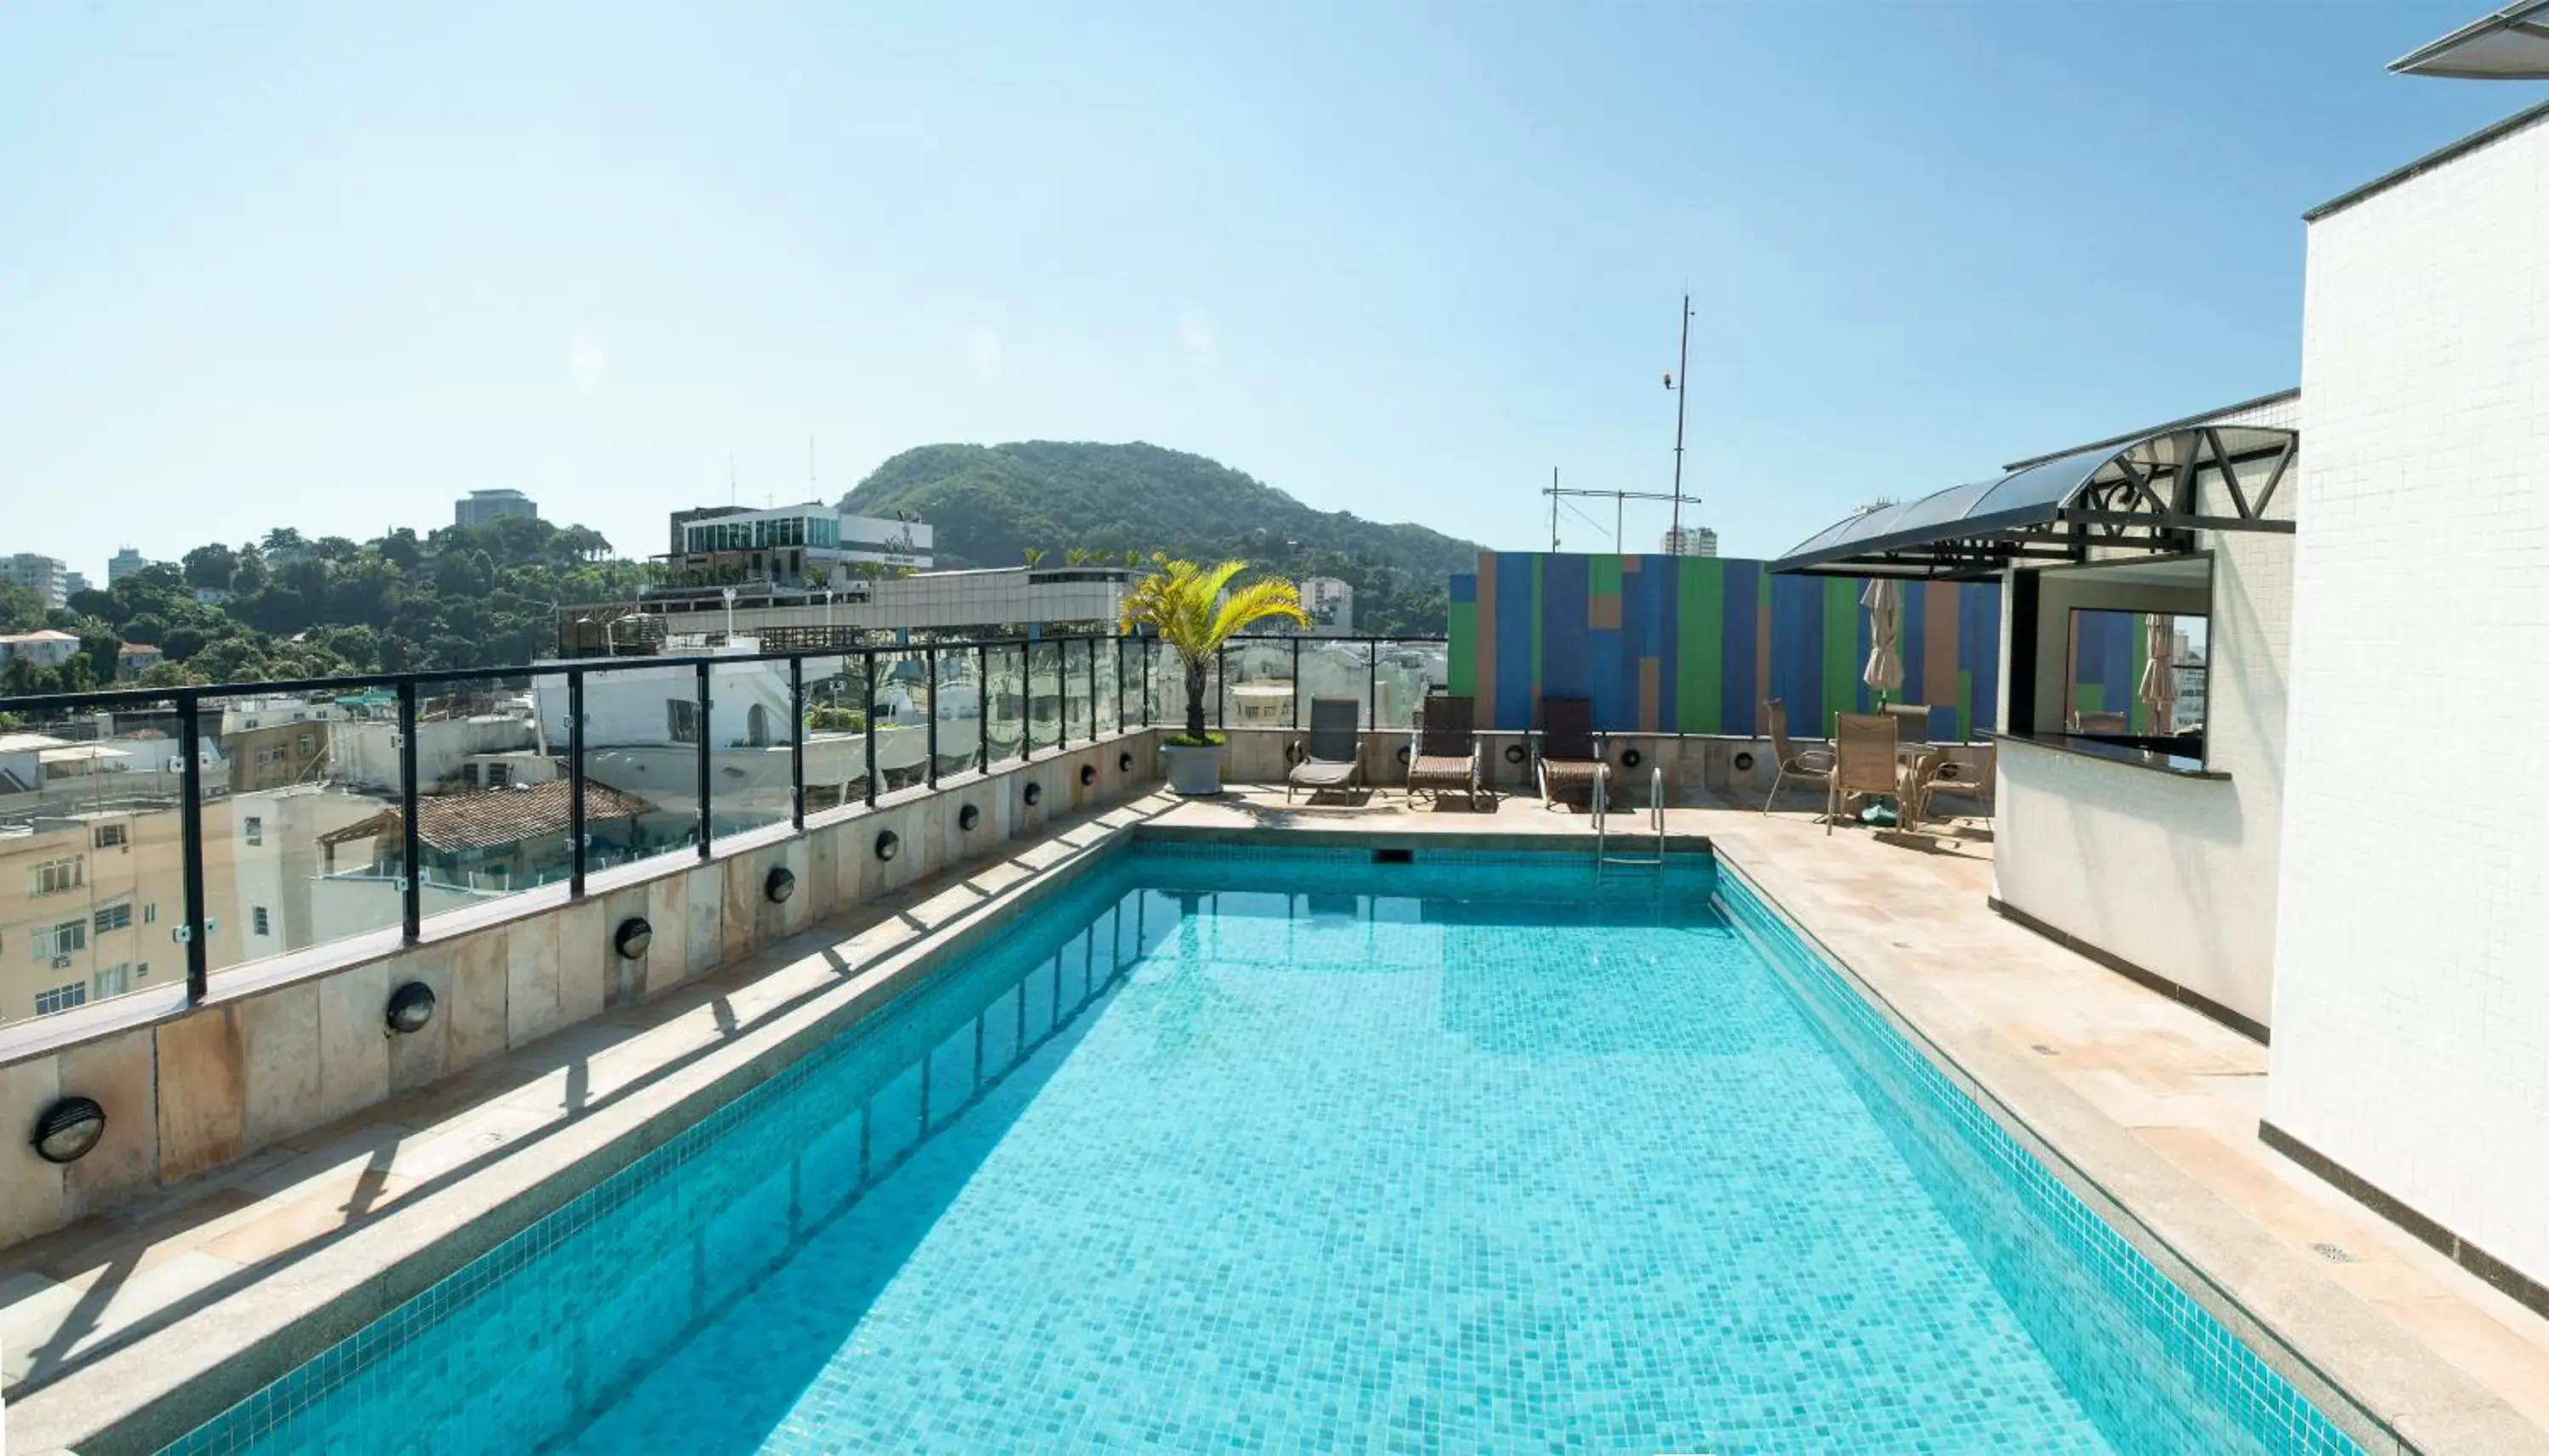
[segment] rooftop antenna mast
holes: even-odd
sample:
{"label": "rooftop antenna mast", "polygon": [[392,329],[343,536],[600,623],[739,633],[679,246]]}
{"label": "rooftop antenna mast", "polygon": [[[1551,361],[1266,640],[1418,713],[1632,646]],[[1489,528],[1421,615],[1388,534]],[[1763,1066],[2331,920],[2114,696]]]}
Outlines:
{"label": "rooftop antenna mast", "polygon": [[1682,481],[1687,394],[1687,370],[1689,327],[1693,314],[1689,296],[1686,290],[1682,298],[1678,374],[1667,374],[1664,380],[1665,387],[1676,395],[1676,425],[1672,490],[1671,539],[1679,541],[1681,530]]}
{"label": "rooftop antenna mast", "polygon": [[738,486],[734,455],[730,449],[729,454],[729,502],[730,506],[738,504]]}

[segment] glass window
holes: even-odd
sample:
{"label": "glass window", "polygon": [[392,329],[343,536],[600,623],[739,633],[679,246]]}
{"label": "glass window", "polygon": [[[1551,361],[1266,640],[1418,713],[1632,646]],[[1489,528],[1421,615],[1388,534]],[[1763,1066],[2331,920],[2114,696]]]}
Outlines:
{"label": "glass window", "polygon": [[261,817],[251,815],[242,817],[241,827],[244,843],[250,846],[260,846],[263,842]]}
{"label": "glass window", "polygon": [[252,933],[262,938],[271,935],[269,911],[265,906],[252,907]]}
{"label": "glass window", "polygon": [[47,929],[38,929],[31,939],[31,947],[36,959],[49,959],[74,955],[87,948],[88,923],[85,919],[60,923]]}
{"label": "glass window", "polygon": [[145,903],[142,908],[142,922],[146,925],[156,923],[156,908],[155,903]]}
{"label": "glass window", "polygon": [[129,961],[98,970],[94,977],[95,994],[100,1000],[124,994],[129,990],[132,977],[132,968]]}
{"label": "glass window", "polygon": [[75,982],[39,993],[35,999],[35,1014],[41,1016],[56,1014],[83,1005],[87,998],[87,985],[83,982]]}
{"label": "glass window", "polygon": [[84,881],[84,857],[73,856],[38,864],[30,872],[30,894],[38,896],[68,892],[79,887]]}
{"label": "glass window", "polygon": [[672,741],[678,743],[698,743],[700,735],[699,712],[697,699],[667,698],[668,732]]}
{"label": "glass window", "polygon": [[120,904],[98,910],[92,919],[97,933],[103,934],[128,928],[132,922],[132,907],[128,904]]}
{"label": "glass window", "polygon": [[122,822],[97,826],[94,837],[94,847],[100,850],[121,847],[128,843],[130,827]]}
{"label": "glass window", "polygon": [[2063,729],[2079,735],[2130,738],[2187,738],[2202,735],[2206,718],[2210,623],[2201,615],[2075,607],[2070,614]]}

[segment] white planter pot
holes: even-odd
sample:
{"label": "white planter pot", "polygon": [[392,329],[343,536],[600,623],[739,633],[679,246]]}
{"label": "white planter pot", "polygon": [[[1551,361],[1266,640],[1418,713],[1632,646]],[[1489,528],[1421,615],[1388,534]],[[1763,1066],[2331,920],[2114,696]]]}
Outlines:
{"label": "white planter pot", "polygon": [[1161,749],[1167,779],[1173,791],[1185,796],[1215,795],[1222,791],[1221,773],[1223,747],[1215,745],[1197,746],[1163,745]]}

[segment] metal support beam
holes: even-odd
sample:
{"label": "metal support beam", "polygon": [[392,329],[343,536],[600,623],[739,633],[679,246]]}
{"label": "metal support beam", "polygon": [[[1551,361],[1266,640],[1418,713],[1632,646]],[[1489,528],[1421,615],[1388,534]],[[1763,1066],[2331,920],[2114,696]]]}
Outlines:
{"label": "metal support beam", "polygon": [[704,660],[695,665],[695,695],[696,717],[695,770],[699,816],[697,856],[704,861],[709,858],[712,835],[710,747],[712,730],[711,717],[712,700],[709,664]]}
{"label": "metal support beam", "polygon": [[567,670],[567,744],[569,757],[571,872],[570,877],[570,898],[584,899],[589,866],[587,784],[585,770],[585,669],[573,666]]}
{"label": "metal support beam", "polygon": [[402,824],[402,939],[413,946],[421,937],[422,885],[417,683],[410,680],[400,684],[397,707],[399,718],[399,784]]}
{"label": "metal support beam", "polygon": [[177,700],[180,740],[183,756],[180,773],[183,809],[180,823],[181,845],[181,890],[188,1004],[199,1004],[208,992],[209,935],[205,914],[205,876],[201,811],[203,800],[201,763],[200,698],[188,693]]}

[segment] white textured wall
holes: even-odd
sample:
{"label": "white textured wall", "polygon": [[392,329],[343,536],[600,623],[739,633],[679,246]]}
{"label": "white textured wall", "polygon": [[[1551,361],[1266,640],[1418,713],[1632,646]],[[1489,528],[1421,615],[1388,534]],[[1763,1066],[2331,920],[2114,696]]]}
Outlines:
{"label": "white textured wall", "polygon": [[2534,126],[2320,220],[2310,227],[2304,363],[2306,523],[2298,548],[2290,784],[2268,1115],[2277,1125],[2534,1278],[2549,1279],[2549,813],[2530,764],[2549,709],[2549,128]]}
{"label": "white textured wall", "polygon": [[[2227,781],[2175,776],[2012,742],[1999,755],[1994,891],[2004,902],[2133,964],[2180,983],[2258,1022],[2274,1025],[2272,985],[2284,790],[2284,743],[2293,535],[2224,532],[2207,536],[2215,570],[2206,765],[2228,774]],[[2271,513],[2284,516],[2292,503],[2288,479]]]}

